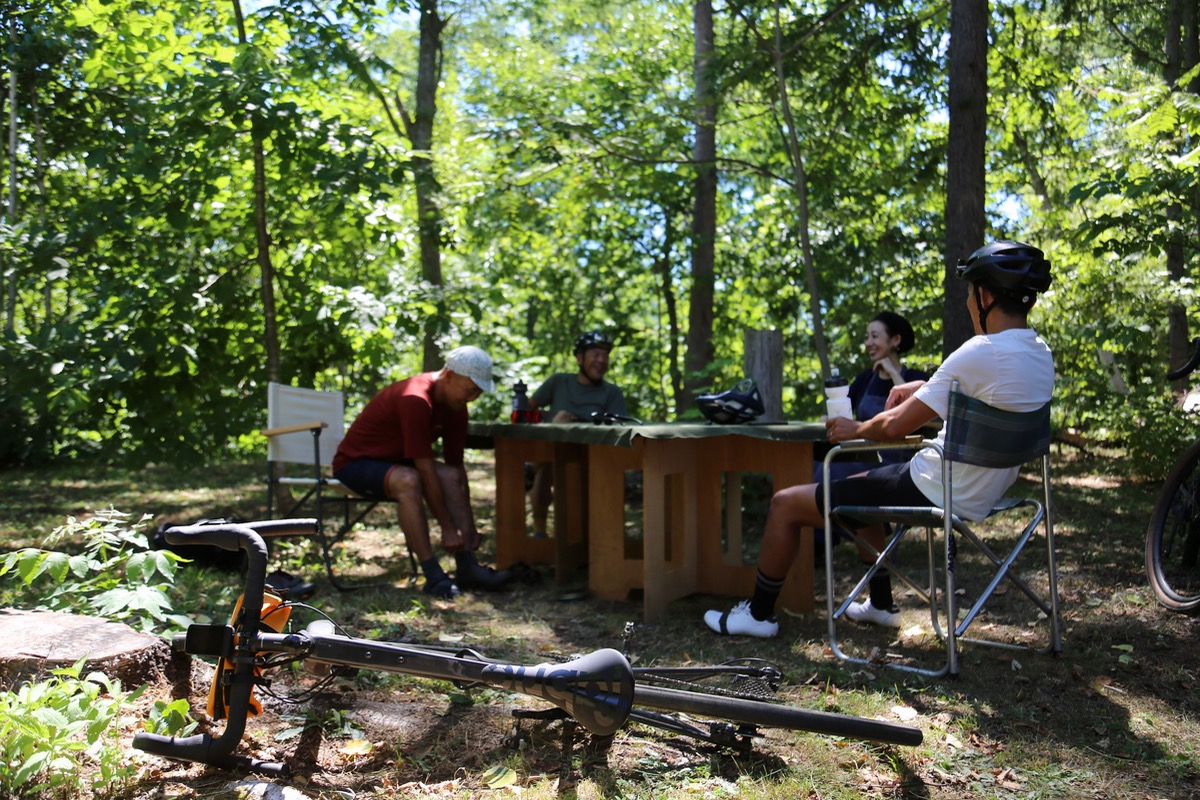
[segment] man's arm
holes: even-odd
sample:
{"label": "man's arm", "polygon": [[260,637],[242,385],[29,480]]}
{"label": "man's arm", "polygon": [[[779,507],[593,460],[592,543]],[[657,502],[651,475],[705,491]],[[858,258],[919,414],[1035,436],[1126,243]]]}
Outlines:
{"label": "man's arm", "polygon": [[[844,418],[833,418],[826,421],[827,437],[832,444],[855,439],[868,439],[876,441],[896,440],[914,432],[927,423],[938,418],[936,412],[909,392],[908,397],[899,404],[882,412],[869,420],[861,422]],[[896,387],[893,392],[900,388]]]}

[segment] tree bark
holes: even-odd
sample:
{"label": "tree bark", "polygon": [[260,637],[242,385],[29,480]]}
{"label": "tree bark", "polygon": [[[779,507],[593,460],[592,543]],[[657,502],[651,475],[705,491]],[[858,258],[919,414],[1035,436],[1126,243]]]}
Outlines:
{"label": "tree bark", "polygon": [[[7,221],[11,226],[17,223],[17,132],[18,128],[17,103],[17,65],[14,60],[9,66],[9,119],[8,132],[9,184],[8,199],[6,211]],[[4,278],[5,270],[0,270],[0,283],[5,301],[4,320],[4,329],[11,334],[15,331],[16,285],[15,269],[9,279]],[[17,33],[15,17],[9,20],[9,32],[11,44],[15,47]]]}
{"label": "tree bark", "polygon": [[[271,245],[267,222],[265,162],[263,143],[265,136],[264,126],[260,110],[251,110],[251,141],[254,170],[254,219],[256,250],[256,261],[260,274],[260,299],[263,309],[264,331],[264,342],[268,380],[282,382],[281,356],[278,335],[274,286],[275,278],[270,249]],[[239,41],[244,46],[248,41],[240,0],[232,0]]]}
{"label": "tree bark", "polygon": [[415,115],[407,127],[414,154],[413,163],[421,270],[424,281],[437,293],[435,318],[425,320],[422,352],[423,371],[433,371],[441,366],[438,338],[446,324],[447,311],[442,291],[444,287],[440,254],[441,232],[441,215],[438,197],[440,189],[434,169],[432,150],[437,88],[441,70],[441,34],[445,22],[439,17],[437,0],[421,0],[419,28],[420,35]]}
{"label": "tree bark", "polygon": [[788,94],[783,63],[782,36],[779,2],[775,7],[776,18],[773,57],[782,110],[787,128],[787,145],[792,158],[794,188],[798,201],[797,227],[801,244],[801,253],[809,299],[809,308],[812,319],[814,347],[817,353],[823,377],[827,378],[831,375],[827,343],[825,337],[819,284],[811,246],[807,185],[807,177]]}
{"label": "tree bark", "polygon": [[679,324],[677,304],[671,267],[671,255],[675,243],[674,228],[668,215],[663,244],[660,255],[655,259],[655,269],[660,277],[664,303],[667,316],[667,361],[670,384],[671,398],[664,403],[665,406],[678,401],[684,394],[683,374],[679,364]]}
{"label": "tree bark", "polygon": [[[1197,82],[1193,81],[1186,90],[1178,85],[1181,76],[1194,66],[1197,60],[1197,0],[1172,0],[1166,10],[1164,45],[1165,63],[1163,77],[1171,92],[1182,91],[1197,92]],[[1169,232],[1165,249],[1165,265],[1170,282],[1175,286],[1187,281],[1189,269],[1184,244],[1187,234],[1183,229],[1184,219],[1183,204],[1171,201],[1164,210]],[[1167,327],[1168,333],[1169,363],[1174,366],[1182,365],[1191,354],[1187,308],[1181,302],[1173,302],[1168,309]],[[1190,212],[1193,220],[1200,202],[1193,189]],[[1184,379],[1176,383],[1177,390],[1185,390],[1188,382]]]}
{"label": "tree bark", "polygon": [[694,7],[694,78],[697,107],[694,154],[696,169],[691,258],[692,285],[690,294],[684,390],[676,402],[677,411],[689,408],[706,380],[705,372],[713,360],[714,279],[717,175],[715,160],[716,152],[715,136],[716,106],[713,96],[711,73],[714,49],[712,0],[697,0]]}
{"label": "tree bark", "polygon": [[986,191],[985,168],[987,86],[987,38],[988,0],[951,0],[951,27],[949,50],[949,128],[947,162],[946,229],[943,326],[943,356],[949,355],[973,334],[966,303],[967,291],[965,283],[956,276],[957,263],[983,244],[986,228],[985,205]]}

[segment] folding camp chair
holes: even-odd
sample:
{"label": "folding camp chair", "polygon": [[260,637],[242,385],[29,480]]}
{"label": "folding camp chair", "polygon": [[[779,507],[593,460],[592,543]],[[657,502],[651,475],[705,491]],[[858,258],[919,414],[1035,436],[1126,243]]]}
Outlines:
{"label": "folding camp chair", "polygon": [[[915,436],[899,442],[852,441],[833,447],[826,457],[826,467],[841,454],[860,460],[864,450],[936,448],[942,455],[943,505],[918,507],[831,506],[829,482],[824,483],[828,625],[832,651],[840,659],[858,664],[879,663],[874,659],[849,656],[838,643],[837,626],[844,612],[885,564],[894,578],[907,585],[929,606],[934,632],[945,643],[946,659],[940,669],[927,669],[909,664],[885,662],[889,666],[933,677],[959,675],[959,641],[1057,654],[1062,650],[1056,555],[1052,522],[1049,455],[1050,403],[1036,411],[1020,413],[1001,410],[959,392],[956,383],[950,397],[945,448]],[[1029,518],[1006,554],[1000,554],[959,516],[942,510],[953,508],[953,464],[960,463],[992,468],[1018,467],[1039,459],[1043,499],[1002,497],[986,518],[1023,509]],[[1016,642],[966,636],[976,622],[1003,582],[1020,591],[1044,617],[1048,628],[1045,646],[1039,648]],[[832,546],[838,526],[851,530],[875,523],[891,523],[896,526],[881,551],[874,551],[876,558],[843,602],[836,604]],[[984,555],[990,569],[986,585],[964,614],[959,608],[957,570],[964,565],[958,549],[959,539]],[[911,579],[900,570],[893,555],[908,531],[923,529],[926,535],[928,581],[921,583]],[[1039,593],[1015,570],[1015,564],[1038,528],[1044,529],[1046,589]],[[943,609],[939,608],[936,574],[940,568],[944,575]],[[943,539],[940,563],[934,547],[939,530]]]}
{"label": "folding camp chair", "polygon": [[[274,519],[276,490],[278,486],[302,488],[306,492],[279,513],[281,518],[296,517],[300,508],[311,502],[318,522],[316,534],[330,583],[342,591],[363,588],[363,584],[348,584],[339,579],[333,568],[331,547],[338,542],[381,501],[359,495],[328,474],[329,466],[345,431],[343,393],[336,391],[318,391],[271,382],[268,386],[268,428],[261,431],[268,439],[268,515]],[[302,464],[307,468],[303,474],[293,476],[283,475],[282,464]],[[326,532],[325,517],[335,515],[341,517],[333,537]]]}

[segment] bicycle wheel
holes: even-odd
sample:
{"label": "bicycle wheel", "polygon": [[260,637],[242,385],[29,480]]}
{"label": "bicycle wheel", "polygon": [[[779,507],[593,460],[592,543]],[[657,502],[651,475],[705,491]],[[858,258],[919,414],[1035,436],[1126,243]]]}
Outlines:
{"label": "bicycle wheel", "polygon": [[1159,603],[1174,611],[1193,612],[1200,608],[1200,516],[1200,441],[1196,441],[1181,457],[1168,476],[1157,499],[1146,534],[1145,560],[1149,581]]}
{"label": "bicycle wheel", "polygon": [[755,700],[637,684],[634,693],[634,707],[680,712],[710,719],[753,724],[758,726],[821,733],[891,744],[914,746],[922,743],[921,729],[876,720],[805,709]]}

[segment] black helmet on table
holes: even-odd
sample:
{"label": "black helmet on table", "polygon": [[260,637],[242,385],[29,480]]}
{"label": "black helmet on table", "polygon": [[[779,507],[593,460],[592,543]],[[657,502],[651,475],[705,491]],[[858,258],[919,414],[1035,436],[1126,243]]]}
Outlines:
{"label": "black helmet on table", "polygon": [[1015,295],[1031,292],[1038,293],[1046,291],[1051,283],[1050,264],[1040,249],[1024,243],[1013,241],[998,241],[978,249],[966,261],[960,260],[957,269],[959,277],[975,283],[1003,290]]}
{"label": "black helmet on table", "polygon": [[696,403],[704,417],[711,423],[722,424],[734,424],[747,423],[764,413],[765,407],[758,389],[753,380],[747,378],[737,384],[735,388],[719,393],[701,395],[697,397]]}
{"label": "black helmet on table", "polygon": [[615,344],[604,334],[598,331],[591,331],[581,335],[576,339],[573,352],[577,355],[591,348],[601,348],[607,351],[611,351]]}

